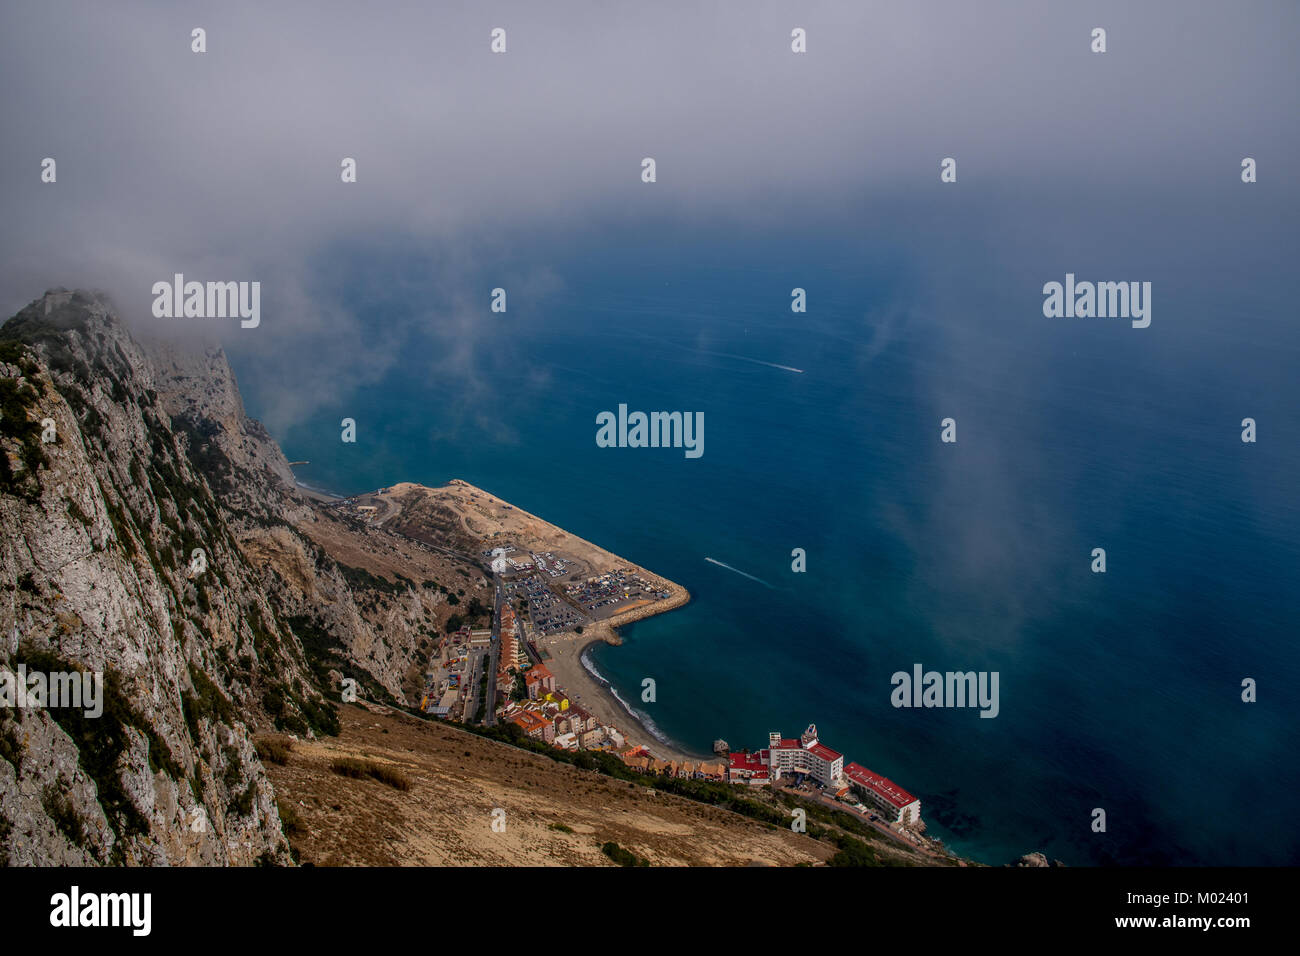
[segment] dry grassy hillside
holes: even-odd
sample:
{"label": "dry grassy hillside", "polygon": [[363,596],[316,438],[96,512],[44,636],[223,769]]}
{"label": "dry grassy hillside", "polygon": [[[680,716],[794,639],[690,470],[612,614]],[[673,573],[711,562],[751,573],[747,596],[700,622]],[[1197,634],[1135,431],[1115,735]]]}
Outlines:
{"label": "dry grassy hillside", "polygon": [[[819,864],[832,856],[835,848],[802,835],[761,824],[727,812],[571,767],[444,725],[427,723],[386,709],[348,706],[341,710],[342,728],[339,738],[294,742],[284,765],[266,761],[280,805],[297,825],[285,829],[301,862],[317,865],[613,865],[600,848],[610,840],[655,865]],[[330,771],[332,761],[356,757],[396,771],[410,784],[405,791],[375,779],[353,779]],[[505,832],[492,830],[492,810],[505,809]]]}

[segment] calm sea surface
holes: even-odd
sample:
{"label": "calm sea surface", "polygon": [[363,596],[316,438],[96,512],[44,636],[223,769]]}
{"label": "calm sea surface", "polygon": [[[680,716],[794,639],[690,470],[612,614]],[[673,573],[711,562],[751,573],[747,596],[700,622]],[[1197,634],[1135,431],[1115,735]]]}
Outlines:
{"label": "calm sea surface", "polygon": [[[562,282],[534,303],[512,290],[509,312],[453,329],[434,290],[419,296],[419,262],[391,259],[371,270],[405,279],[401,293],[342,293],[373,335],[401,342],[395,363],[377,384],[345,389],[307,420],[275,434],[307,483],[346,494],[405,480],[435,485],[459,476],[687,586],[695,599],[684,609],[626,628],[624,645],[594,649],[594,666],[672,738],[703,751],[719,736],[735,747],[761,747],[770,729],[793,736],[815,721],[825,742],[919,795],[932,832],[960,852],[999,865],[1035,849],[1071,864],[1294,864],[1300,862],[1297,712],[1300,535],[1295,316],[1279,322],[1284,293],[1239,279],[1207,282],[1203,259],[1043,255],[1009,268],[980,260],[955,271],[878,253],[713,237],[588,248],[546,259]],[[1046,320],[1039,288],[1070,270],[1092,280],[1153,279],[1153,326],[1137,331],[1121,320]],[[672,449],[598,449],[595,416],[622,403],[634,410],[703,411],[705,454],[695,461]],[[975,709],[894,709],[889,677],[913,668],[1000,673],[1000,714],[983,720]],[[251,415],[267,418],[262,387],[234,358]],[[791,314],[790,289],[808,288],[809,313]],[[339,442],[341,418],[358,420],[358,444]],[[1259,420],[1260,442],[1242,444],[1240,420]],[[957,419],[958,442],[940,443],[940,419]],[[657,681],[657,702],[639,703],[642,678]],[[1107,573],[1090,572],[1092,548],[1106,548]],[[1257,680],[1259,703],[1241,702],[1242,679]],[[791,549],[806,549],[807,573],[791,572]],[[1091,831],[1093,808],[1106,810],[1106,833]],[[322,389],[302,368],[302,388]]]}

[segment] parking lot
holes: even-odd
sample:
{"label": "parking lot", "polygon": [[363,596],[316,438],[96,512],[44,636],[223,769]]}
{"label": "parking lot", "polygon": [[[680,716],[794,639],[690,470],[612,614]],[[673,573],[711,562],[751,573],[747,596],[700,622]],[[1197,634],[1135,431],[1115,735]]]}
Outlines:
{"label": "parking lot", "polygon": [[617,569],[586,581],[566,584],[564,588],[566,595],[581,606],[593,619],[599,620],[613,616],[628,607],[660,600],[667,596],[667,592],[656,589],[657,585],[629,570]]}
{"label": "parking lot", "polygon": [[585,623],[589,620],[556,594],[540,575],[534,574],[509,584],[509,600],[515,602],[521,596],[525,597],[531,622],[538,633],[545,635],[570,630]]}

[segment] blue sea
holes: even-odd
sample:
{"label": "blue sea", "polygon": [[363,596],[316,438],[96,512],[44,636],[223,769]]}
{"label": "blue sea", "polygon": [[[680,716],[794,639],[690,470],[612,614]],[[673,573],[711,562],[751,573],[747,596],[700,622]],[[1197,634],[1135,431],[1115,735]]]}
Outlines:
{"label": "blue sea", "polygon": [[[772,729],[793,737],[815,722],[824,742],[918,795],[932,833],[958,852],[997,865],[1037,849],[1070,865],[1300,864],[1300,653],[1296,646],[1300,616],[1300,336],[1296,329],[1295,235],[1282,213],[1222,195],[1191,208],[1172,197],[1117,196],[1106,209],[1082,197],[1043,217],[1041,201],[1011,191],[973,203],[890,204],[856,196],[818,223],[617,223],[554,235],[522,235],[491,255],[466,255],[458,282],[444,252],[371,238],[321,255],[318,290],[358,322],[330,341],[298,341],[283,355],[236,347],[231,353],[250,414],[266,421],[307,484],[345,494],[408,480],[434,485],[460,477],[688,587],[691,604],[624,629],[623,646],[594,648],[592,664],[670,738],[702,752],[719,736],[735,747],[761,747]],[[1152,281],[1152,326],[1134,330],[1126,320],[1044,318],[1042,283],[1078,279]],[[704,452],[596,447],[596,415],[619,407],[705,413]],[[927,670],[999,672],[1001,710],[894,708],[890,675],[920,664]],[[313,397],[295,421],[281,417],[285,389]],[[264,290],[263,326],[275,331],[275,290]],[[488,311],[490,289],[508,288],[507,313]],[[310,359],[313,353],[357,356],[331,370]],[[357,420],[357,444],[339,441],[343,417]],[[794,287],[807,290],[808,313],[790,311]],[[1258,442],[1240,441],[1244,417],[1257,420]],[[940,421],[956,420],[957,442],[940,442]],[[657,701],[639,702],[644,677],[656,680]],[[1093,548],[1105,548],[1106,573],[1091,572]],[[791,571],[794,548],[806,551],[807,571]],[[1242,702],[1245,679],[1256,681],[1258,701]],[[1093,831],[1095,808],[1105,810],[1106,832]]]}

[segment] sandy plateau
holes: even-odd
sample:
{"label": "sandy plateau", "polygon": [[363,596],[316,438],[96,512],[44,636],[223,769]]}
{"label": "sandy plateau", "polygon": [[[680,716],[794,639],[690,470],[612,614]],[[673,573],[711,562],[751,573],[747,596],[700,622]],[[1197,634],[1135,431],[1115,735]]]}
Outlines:
{"label": "sandy plateau", "polygon": [[648,578],[664,582],[674,592],[673,597],[644,608],[629,611],[609,620],[617,626],[648,615],[639,612],[661,613],[688,602],[689,594],[681,586],[519,508],[483,490],[458,479],[453,479],[447,485],[435,488],[405,482],[394,485],[372,496],[384,506],[376,520],[385,524],[392,522],[404,533],[418,532],[425,525],[446,530],[447,517],[455,515],[465,543],[473,542],[481,549],[489,549],[507,541],[520,551],[557,552],[577,562],[575,573],[591,576],[618,568],[630,569]]}

